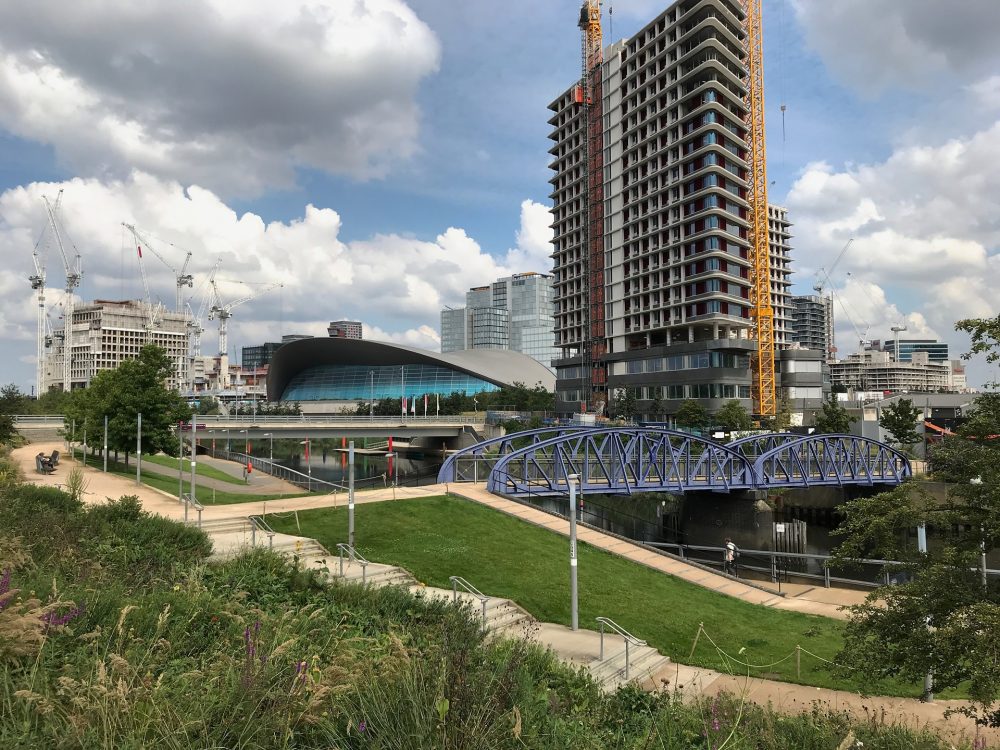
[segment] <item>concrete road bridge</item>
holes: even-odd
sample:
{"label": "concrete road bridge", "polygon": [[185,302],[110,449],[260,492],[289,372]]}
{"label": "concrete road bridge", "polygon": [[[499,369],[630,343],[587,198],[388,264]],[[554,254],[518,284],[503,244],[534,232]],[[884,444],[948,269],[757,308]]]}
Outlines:
{"label": "concrete road bridge", "polygon": [[569,477],[576,474],[582,492],[628,495],[637,492],[737,491],[797,487],[898,485],[913,473],[904,454],[878,441],[851,435],[802,435],[782,433],[760,435],[723,444],[688,433],[653,427],[567,427],[536,429],[487,440],[454,453],[443,463],[438,482],[485,481],[490,492],[513,497],[568,494]]}
{"label": "concrete road bridge", "polygon": [[[477,417],[449,416],[422,416],[366,417],[339,415],[253,416],[249,415],[200,415],[196,418],[198,439],[265,440],[271,435],[275,439],[317,439],[335,437],[358,438],[407,438],[414,444],[425,442],[430,447],[440,449],[443,442],[452,450],[465,443],[479,441],[486,432],[485,413]],[[39,439],[58,439],[64,427],[64,418],[60,415],[14,417],[15,426],[25,437]],[[191,428],[190,423],[182,428],[188,440]],[[90,438],[98,439],[95,432]]]}

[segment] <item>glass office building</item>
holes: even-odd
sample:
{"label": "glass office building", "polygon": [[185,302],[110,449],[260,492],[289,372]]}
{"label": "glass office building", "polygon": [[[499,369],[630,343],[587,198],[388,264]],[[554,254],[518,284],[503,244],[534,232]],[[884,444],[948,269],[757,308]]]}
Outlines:
{"label": "glass office building", "polygon": [[418,398],[428,394],[448,395],[457,391],[468,395],[499,390],[498,386],[475,376],[438,365],[421,364],[372,366],[343,364],[314,366],[303,370],[294,376],[284,392],[284,400],[291,401],[331,400],[336,401],[366,401],[388,398]]}

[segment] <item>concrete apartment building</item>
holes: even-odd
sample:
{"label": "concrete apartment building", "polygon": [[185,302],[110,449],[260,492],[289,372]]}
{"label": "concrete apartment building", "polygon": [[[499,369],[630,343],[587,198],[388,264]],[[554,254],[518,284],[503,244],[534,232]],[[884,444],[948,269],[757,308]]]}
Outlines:
{"label": "concrete apartment building", "polygon": [[[135,300],[115,301],[97,300],[74,307],[71,327],[71,389],[86,387],[98,372],[115,368],[124,361],[136,358],[144,345],[153,344],[162,347],[175,365],[174,371],[168,381],[168,387],[177,388],[187,384],[189,363],[188,344],[192,321],[190,313],[165,311],[162,307]],[[52,347],[46,357],[43,378],[43,390],[63,389],[63,365],[65,354],[63,327],[54,332]]]}
{"label": "concrete apartment building", "polygon": [[825,359],[831,360],[835,358],[836,351],[833,342],[833,321],[832,298],[814,295],[791,297],[791,323],[788,340],[804,349],[823,351]]}
{"label": "concrete apartment building", "polygon": [[771,285],[771,294],[774,313],[775,345],[779,349],[787,349],[791,344],[793,309],[790,292],[791,280],[791,225],[786,208],[769,203],[768,209]]}
{"label": "concrete apartment building", "polygon": [[362,322],[358,321],[342,320],[330,322],[327,330],[330,338],[344,338],[356,340],[360,340],[363,338],[362,329]]}
{"label": "concrete apartment building", "polygon": [[894,362],[889,352],[875,351],[865,351],[829,363],[830,377],[833,385],[843,386],[852,391],[905,393],[910,392],[928,392],[947,391],[954,389],[951,363],[930,360],[927,352],[915,352],[909,362]]}
{"label": "concrete apartment building", "polygon": [[[741,5],[736,0],[684,0],[670,6],[632,37],[605,46],[599,87],[602,111],[601,196],[597,210],[603,214],[603,339],[607,390],[593,400],[607,400],[621,387],[637,388],[640,412],[648,413],[653,400],[660,398],[668,415],[676,411],[682,399],[697,399],[712,412],[733,398],[752,409],[750,359],[757,343],[750,338],[751,304],[747,146],[744,119],[745,69]],[[602,403],[591,403],[591,385],[605,377],[585,371],[589,294],[587,227],[586,155],[587,139],[581,93],[572,85],[549,105],[554,243],[557,412],[602,411]],[[784,209],[769,206],[772,269],[771,279],[779,346],[789,343],[788,216]],[[822,396],[822,364],[816,352],[796,352],[799,364],[781,373],[780,387],[798,387],[802,403],[818,404]]]}
{"label": "concrete apartment building", "polygon": [[553,342],[553,277],[548,274],[529,272],[501,278],[488,285],[470,289],[466,295],[466,306],[462,308],[446,308],[441,311],[441,349],[443,353],[472,349],[507,349],[525,354],[548,366],[557,355]]}

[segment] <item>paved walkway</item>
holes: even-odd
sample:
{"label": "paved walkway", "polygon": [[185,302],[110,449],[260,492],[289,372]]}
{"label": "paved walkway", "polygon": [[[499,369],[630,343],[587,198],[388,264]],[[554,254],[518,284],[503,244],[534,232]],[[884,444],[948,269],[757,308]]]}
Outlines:
{"label": "paved walkway", "polygon": [[[62,443],[38,443],[12,450],[12,455],[21,467],[27,481],[40,485],[63,487],[69,473],[75,465],[83,469],[87,484],[84,494],[84,502],[102,503],[108,498],[118,498],[124,495],[137,495],[146,511],[176,520],[183,520],[184,507],[175,496],[144,484],[136,485],[135,480],[104,472],[93,467],[84,467],[67,454],[60,457],[60,463],[55,473],[44,475],[37,473],[35,466],[35,456],[40,450],[48,454],[54,449],[63,450]],[[331,494],[315,494],[307,496],[232,504],[206,505],[202,514],[203,520],[227,518],[272,512],[278,512],[345,505],[347,501],[346,492]],[[387,488],[356,493],[356,503],[430,496],[444,494],[440,484],[424,487],[411,487]],[[197,487],[202,488],[200,476]]]}
{"label": "paved walkway", "polygon": [[[866,593],[848,589],[815,587],[807,585],[781,585],[785,596],[779,595],[776,588],[761,584],[748,585],[732,577],[678,560],[637,544],[586,527],[578,527],[579,540],[646,566],[709,589],[753,603],[774,608],[846,620],[847,614],[841,607],[863,601]],[[570,533],[567,520],[517,502],[488,493],[483,484],[451,483],[447,487],[451,493],[469,499],[565,536]]]}

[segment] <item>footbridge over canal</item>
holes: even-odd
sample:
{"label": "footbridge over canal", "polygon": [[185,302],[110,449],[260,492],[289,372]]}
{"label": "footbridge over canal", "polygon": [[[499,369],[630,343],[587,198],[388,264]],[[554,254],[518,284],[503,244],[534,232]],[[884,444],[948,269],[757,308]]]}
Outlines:
{"label": "footbridge over canal", "polygon": [[575,476],[582,492],[627,495],[637,492],[743,491],[793,487],[898,485],[913,473],[907,456],[883,443],[854,435],[801,435],[775,432],[722,444],[690,433],[654,427],[567,427],[530,430],[484,441],[458,451],[446,460],[439,474],[439,482],[485,481],[490,492],[515,497],[568,494],[570,477]]}

